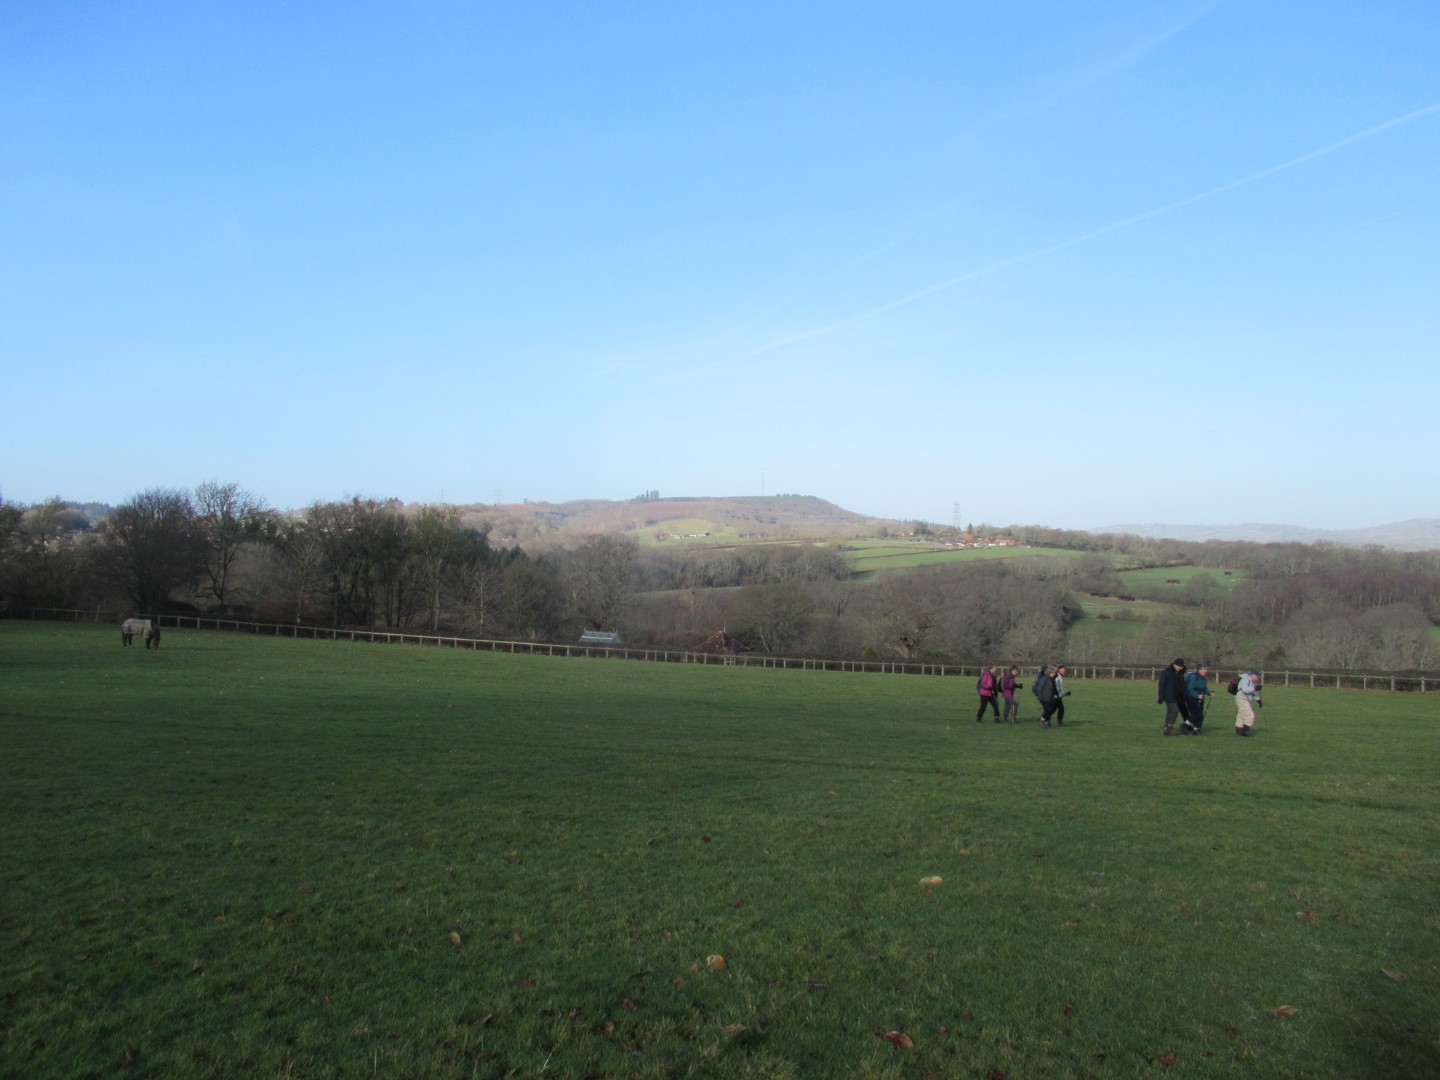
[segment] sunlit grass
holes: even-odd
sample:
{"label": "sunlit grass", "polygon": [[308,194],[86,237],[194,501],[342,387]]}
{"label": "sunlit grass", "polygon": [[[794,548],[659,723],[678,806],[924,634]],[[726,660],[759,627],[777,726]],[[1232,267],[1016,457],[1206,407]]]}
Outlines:
{"label": "sunlit grass", "polygon": [[1416,1076],[1434,1072],[1440,1028],[1440,910],[1436,905],[1440,734],[1433,697],[1297,690],[1270,692],[1254,739],[1231,735],[1223,697],[1206,739],[1164,739],[1150,684],[1076,683],[1065,728],[974,724],[972,680],[590,661],[173,632],[159,653],[123,649],[111,629],[0,623],[0,750],[8,767],[0,799],[0,1074],[18,1076],[654,1076],[1103,1076],[1168,1075]]}

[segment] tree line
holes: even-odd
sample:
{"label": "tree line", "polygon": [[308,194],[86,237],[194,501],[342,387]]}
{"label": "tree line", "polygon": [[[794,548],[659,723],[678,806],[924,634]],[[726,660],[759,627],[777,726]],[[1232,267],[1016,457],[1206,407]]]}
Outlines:
{"label": "tree line", "polygon": [[[838,544],[785,543],[685,548],[642,546],[623,534],[591,534],[569,548],[532,553],[445,505],[407,507],[395,499],[352,498],[281,513],[235,483],[206,482],[191,490],[152,488],[115,507],[80,506],[57,499],[29,506],[0,501],[0,600],[12,610],[53,607],[112,612],[198,611],[259,621],[389,628],[535,641],[573,641],[584,629],[619,630],[628,644],[690,650],[724,629],[728,640],[760,652],[827,657],[962,660],[1065,658],[1078,663],[1150,664],[1178,653],[1218,664],[1258,663],[1320,669],[1431,670],[1440,665],[1435,626],[1440,624],[1440,555],[1321,544],[1193,543],[1021,527],[1003,530],[1028,543],[1077,551],[1076,557],[973,562],[890,572],[857,582]],[[1216,570],[1162,590],[1131,589],[1137,599],[1164,600],[1161,613],[1114,634],[1083,615],[1085,597],[1124,592],[1114,567],[1118,556],[1129,566],[1202,565]],[[1243,571],[1243,582],[1227,589],[1224,570]]]}

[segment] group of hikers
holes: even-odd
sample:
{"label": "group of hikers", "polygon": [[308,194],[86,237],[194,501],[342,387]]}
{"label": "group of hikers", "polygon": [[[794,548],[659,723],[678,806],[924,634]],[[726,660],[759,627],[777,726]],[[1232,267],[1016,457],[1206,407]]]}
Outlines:
{"label": "group of hikers", "polygon": [[[1002,673],[997,664],[989,664],[982,671],[977,683],[980,704],[975,718],[977,723],[983,723],[987,707],[993,714],[995,723],[1019,723],[1019,705],[1016,695],[1020,685],[1020,667],[1012,666]],[[1030,690],[1042,705],[1042,715],[1039,723],[1041,727],[1063,726],[1065,711],[1063,698],[1069,694],[1064,686],[1065,664],[1048,664],[1040,666]],[[999,706],[1002,701],[1003,715]]]}
{"label": "group of hikers", "polygon": [[[1177,717],[1181,720],[1179,735],[1202,735],[1207,705],[1214,696],[1208,681],[1209,667],[1203,662],[1189,671],[1183,658],[1177,658],[1159,674],[1158,702],[1166,707],[1163,736],[1175,736]],[[983,724],[987,708],[993,715],[995,723],[1019,723],[1020,667],[1012,665],[1002,673],[997,664],[988,664],[983,668],[976,687],[980,699],[975,721]],[[1042,707],[1040,727],[1063,726],[1065,712],[1064,699],[1069,693],[1064,687],[1065,664],[1046,664],[1039,668],[1030,689]],[[1226,688],[1237,700],[1236,735],[1250,736],[1261,701],[1262,679],[1260,672],[1254,669],[1235,675]]]}
{"label": "group of hikers", "polygon": [[[1182,720],[1179,730],[1180,735],[1202,735],[1207,703],[1215,696],[1208,683],[1209,666],[1202,662],[1192,670],[1188,670],[1184,658],[1177,658],[1161,672],[1158,682],[1158,703],[1166,707],[1163,736],[1175,736],[1177,716]],[[1261,697],[1262,677],[1258,670],[1251,669],[1232,678],[1226,688],[1237,699],[1236,735],[1250,737],[1256,718],[1256,712],[1263,704]]]}

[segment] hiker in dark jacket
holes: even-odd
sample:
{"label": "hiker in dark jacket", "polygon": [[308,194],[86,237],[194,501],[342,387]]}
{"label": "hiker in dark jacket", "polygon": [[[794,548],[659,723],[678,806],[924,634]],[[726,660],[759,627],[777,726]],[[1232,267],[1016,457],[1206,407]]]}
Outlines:
{"label": "hiker in dark jacket", "polygon": [[1052,665],[1046,667],[1044,675],[1040,677],[1037,692],[1042,708],[1041,727],[1048,728],[1052,726],[1051,718],[1060,702],[1060,696],[1056,684],[1057,668]]}
{"label": "hiker in dark jacket", "polygon": [[1176,658],[1170,665],[1162,671],[1159,678],[1157,702],[1166,706],[1163,735],[1168,736],[1174,735],[1174,723],[1177,715],[1189,721],[1188,697],[1184,681],[1185,665],[1183,658]]}
{"label": "hiker in dark jacket", "polygon": [[1213,696],[1208,683],[1208,665],[1202,662],[1193,670],[1186,673],[1183,679],[1186,692],[1189,715],[1181,729],[1182,734],[1204,735],[1202,728],[1207,700]]}

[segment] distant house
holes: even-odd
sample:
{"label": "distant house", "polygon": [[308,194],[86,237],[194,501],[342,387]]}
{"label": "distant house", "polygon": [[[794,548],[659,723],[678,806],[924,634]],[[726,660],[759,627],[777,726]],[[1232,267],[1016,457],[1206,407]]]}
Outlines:
{"label": "distant house", "polygon": [[579,638],[580,645],[587,645],[611,647],[619,646],[619,632],[609,631],[585,630]]}

